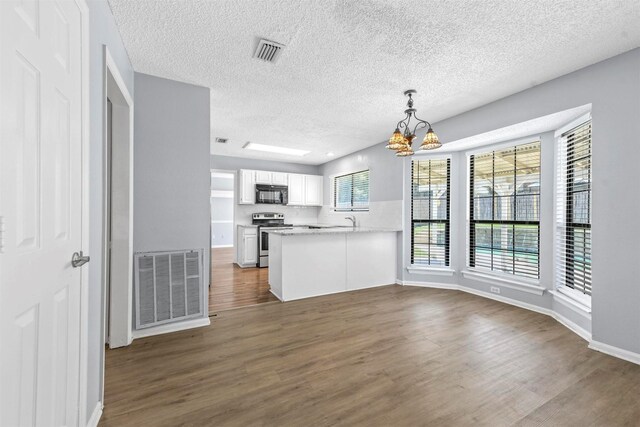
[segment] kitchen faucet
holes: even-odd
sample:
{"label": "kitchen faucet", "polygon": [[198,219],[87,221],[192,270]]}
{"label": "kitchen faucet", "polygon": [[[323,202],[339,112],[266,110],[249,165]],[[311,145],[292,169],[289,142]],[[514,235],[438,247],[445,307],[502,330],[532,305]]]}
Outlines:
{"label": "kitchen faucet", "polygon": [[346,219],[349,219],[352,223],[352,225],[355,229],[356,225],[356,219],[355,215],[350,216],[344,218]]}

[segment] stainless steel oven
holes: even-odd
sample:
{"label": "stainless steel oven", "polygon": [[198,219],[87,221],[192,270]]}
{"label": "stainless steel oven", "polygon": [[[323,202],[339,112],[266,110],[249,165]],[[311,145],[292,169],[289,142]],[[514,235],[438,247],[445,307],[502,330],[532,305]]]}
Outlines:
{"label": "stainless steel oven", "polygon": [[269,239],[268,230],[290,229],[294,227],[290,224],[284,224],[284,214],[280,213],[273,213],[265,212],[263,213],[254,213],[252,216],[252,224],[258,225],[258,267],[268,267]]}
{"label": "stainless steel oven", "polygon": [[286,205],[288,202],[288,186],[266,185],[258,184],[255,186],[256,196],[256,203],[261,204],[275,204]]}

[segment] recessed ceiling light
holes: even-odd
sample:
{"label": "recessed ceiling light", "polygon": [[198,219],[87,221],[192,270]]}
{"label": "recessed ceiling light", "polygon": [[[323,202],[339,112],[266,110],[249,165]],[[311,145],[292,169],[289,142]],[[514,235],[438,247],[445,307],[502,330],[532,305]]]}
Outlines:
{"label": "recessed ceiling light", "polygon": [[333,157],[335,154],[332,152],[328,152],[327,155],[329,157]]}
{"label": "recessed ceiling light", "polygon": [[309,153],[310,151],[295,149],[291,148],[274,146],[270,145],[259,144],[251,142],[247,142],[242,148],[253,150],[273,153],[290,155],[299,156],[303,156]]}

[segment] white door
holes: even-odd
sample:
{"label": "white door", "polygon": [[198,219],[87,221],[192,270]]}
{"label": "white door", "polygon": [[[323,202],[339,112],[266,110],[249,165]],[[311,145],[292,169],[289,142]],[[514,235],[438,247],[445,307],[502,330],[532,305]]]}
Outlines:
{"label": "white door", "polygon": [[81,268],[72,268],[70,261],[73,253],[81,248],[82,135],[81,108],[82,74],[81,70],[82,12],[74,1],[0,0],[0,216],[2,221],[0,245],[0,426],[72,426],[78,424]]}

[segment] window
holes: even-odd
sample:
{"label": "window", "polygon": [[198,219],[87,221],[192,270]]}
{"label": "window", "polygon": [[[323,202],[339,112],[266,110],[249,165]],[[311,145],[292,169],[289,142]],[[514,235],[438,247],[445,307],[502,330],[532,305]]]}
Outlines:
{"label": "window", "polygon": [[356,172],[335,177],[334,180],[334,207],[336,211],[369,211],[369,169],[364,171]]}
{"label": "window", "polygon": [[450,158],[440,160],[417,160],[412,162],[412,191],[411,206],[412,224],[411,247],[411,263],[415,265],[436,266],[449,266],[450,217]]}
{"label": "window", "polygon": [[539,278],[539,238],[540,232],[539,219],[540,183],[540,141],[500,150],[470,156],[470,267],[482,268],[529,278]]}
{"label": "window", "polygon": [[557,244],[556,253],[557,268],[556,284],[560,286],[566,286],[590,297],[592,288],[591,277],[591,122],[589,121],[565,133],[560,138],[558,159],[556,240]]}

